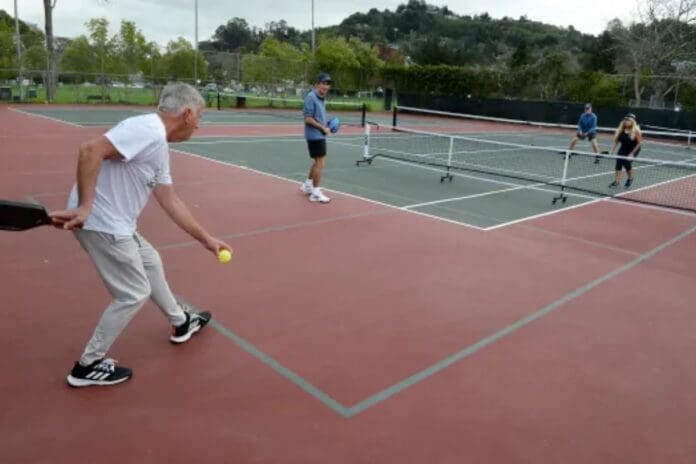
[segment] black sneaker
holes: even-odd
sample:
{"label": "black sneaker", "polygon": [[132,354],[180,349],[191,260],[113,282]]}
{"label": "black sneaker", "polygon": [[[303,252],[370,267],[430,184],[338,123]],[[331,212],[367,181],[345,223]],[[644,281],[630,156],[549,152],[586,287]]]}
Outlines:
{"label": "black sneaker", "polygon": [[631,187],[632,183],[632,179],[627,179],[624,185],[626,187],[624,188],[628,188]]}
{"label": "black sneaker", "polygon": [[73,387],[99,386],[112,385],[126,381],[132,377],[132,369],[116,365],[116,361],[112,359],[102,359],[94,362],[88,366],[83,366],[77,361],[67,378],[68,384]]}
{"label": "black sneaker", "polygon": [[619,185],[617,181],[615,181],[610,184],[609,183],[609,188],[613,188],[618,186]]}
{"label": "black sneaker", "polygon": [[594,164],[600,164],[600,157],[595,157]]}
{"label": "black sneaker", "polygon": [[170,336],[170,342],[178,344],[183,343],[187,341],[196,333],[206,326],[211,319],[211,313],[206,311],[198,312],[199,313],[185,311],[186,317],[187,319],[185,323],[179,326],[174,326],[172,333]]}

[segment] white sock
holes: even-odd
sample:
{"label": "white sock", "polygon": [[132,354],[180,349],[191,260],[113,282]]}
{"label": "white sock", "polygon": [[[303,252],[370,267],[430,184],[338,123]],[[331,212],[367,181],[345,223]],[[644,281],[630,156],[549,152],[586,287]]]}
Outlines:
{"label": "white sock", "polygon": [[312,191],[312,194],[317,196],[322,194],[322,192],[320,188],[318,187],[314,187]]}
{"label": "white sock", "polygon": [[305,185],[309,186],[313,188],[313,183],[312,179],[308,179],[304,181]]}

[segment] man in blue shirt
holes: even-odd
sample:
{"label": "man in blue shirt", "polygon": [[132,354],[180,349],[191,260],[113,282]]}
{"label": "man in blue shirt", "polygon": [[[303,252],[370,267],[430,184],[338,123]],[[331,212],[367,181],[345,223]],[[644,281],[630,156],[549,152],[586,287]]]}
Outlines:
{"label": "man in blue shirt", "polygon": [[[569,150],[573,151],[578,141],[586,139],[591,142],[592,149],[595,154],[599,153],[599,150],[596,139],[597,131],[597,117],[593,112],[591,103],[587,103],[584,108],[584,112],[580,116],[577,128],[577,132],[570,143]],[[601,161],[599,156],[595,158],[596,165]]]}
{"label": "man in blue shirt", "polygon": [[313,202],[328,203],[331,199],[323,194],[319,186],[321,176],[327,151],[326,146],[326,137],[329,133],[328,122],[325,106],[325,100],[331,84],[331,77],[326,73],[321,73],[318,77],[316,86],[305,98],[303,111],[304,119],[304,132],[310,156],[313,160],[307,180],[301,186],[301,191],[309,195],[309,200]]}

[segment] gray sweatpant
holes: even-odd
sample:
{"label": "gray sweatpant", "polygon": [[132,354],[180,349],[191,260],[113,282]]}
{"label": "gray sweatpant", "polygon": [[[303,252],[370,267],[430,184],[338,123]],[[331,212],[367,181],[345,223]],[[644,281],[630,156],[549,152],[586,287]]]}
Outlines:
{"label": "gray sweatpant", "polygon": [[177,302],[166,281],[161,259],[159,253],[137,232],[132,236],[120,236],[88,230],[75,230],[75,236],[90,257],[112,297],[112,301],[104,312],[80,359],[84,366],[104,357],[113,343],[137,312],[149,298],[161,309],[172,325],[182,325],[186,320],[185,314]]}

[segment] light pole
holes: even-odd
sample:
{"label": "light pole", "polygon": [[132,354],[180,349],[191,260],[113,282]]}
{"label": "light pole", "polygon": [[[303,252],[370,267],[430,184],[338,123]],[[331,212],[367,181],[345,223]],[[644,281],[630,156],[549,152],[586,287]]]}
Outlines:
{"label": "light pole", "polygon": [[311,0],[311,42],[313,57],[315,54],[315,39],[314,18],[314,0]]}
{"label": "light pole", "polygon": [[14,9],[16,36],[16,40],[18,63],[19,68],[18,75],[19,84],[20,92],[20,101],[24,100],[23,73],[23,63],[21,47],[21,38],[19,30],[18,10],[17,5],[17,0],[14,0]]}
{"label": "light pole", "polygon": [[195,10],[195,40],[194,61],[194,85],[198,87],[198,0],[194,0]]}

